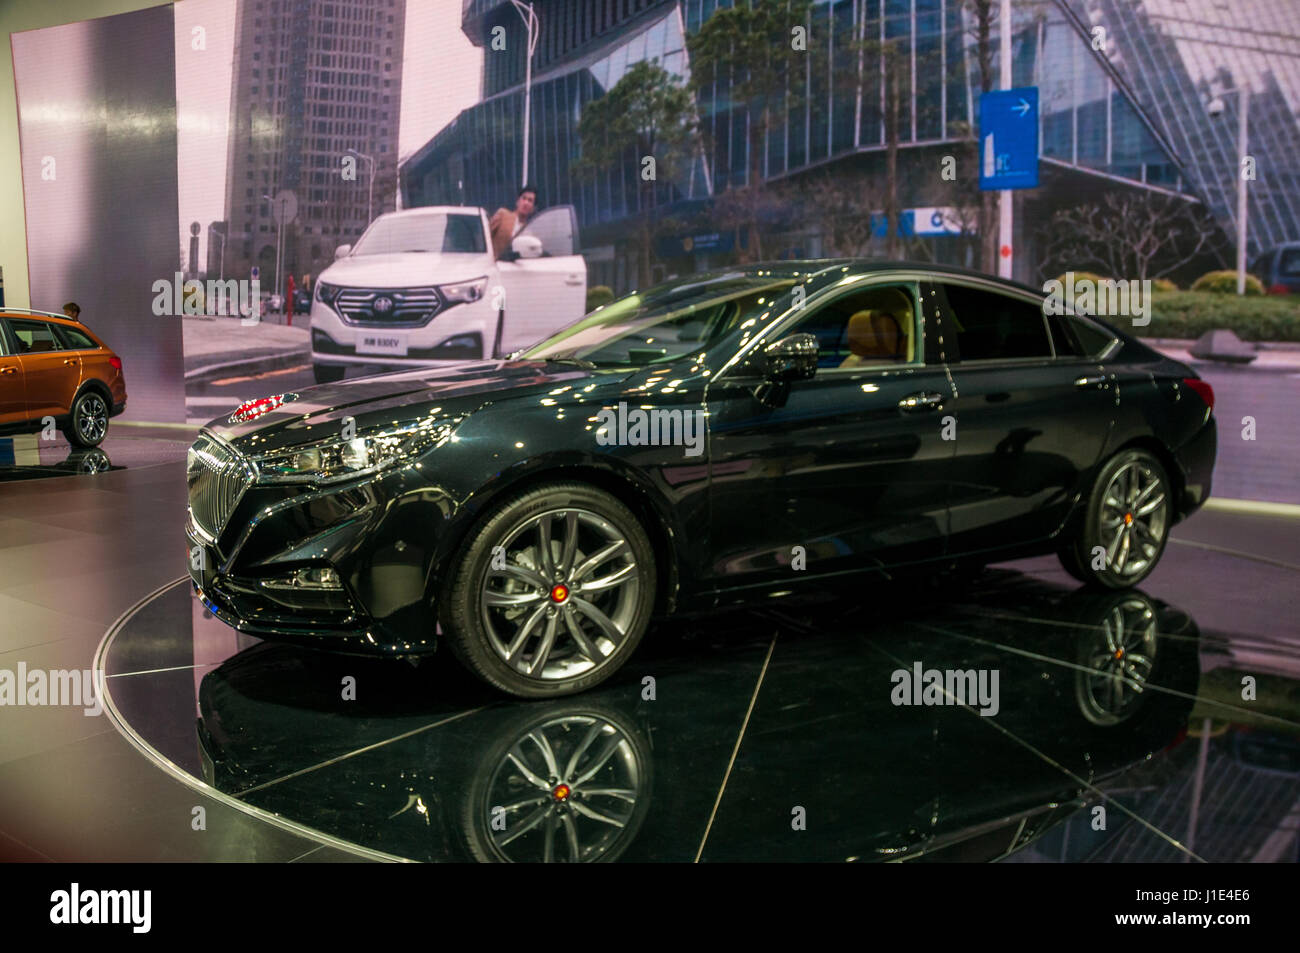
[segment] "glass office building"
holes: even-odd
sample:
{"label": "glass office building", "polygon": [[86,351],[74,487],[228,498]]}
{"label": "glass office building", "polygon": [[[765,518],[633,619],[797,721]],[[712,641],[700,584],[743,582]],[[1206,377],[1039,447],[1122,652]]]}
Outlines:
{"label": "glass office building", "polygon": [[[1300,191],[1295,180],[1300,130],[1300,3],[1290,0],[1013,0],[1013,85],[1039,87],[1042,188],[1021,193],[1017,199],[1018,277],[1037,281],[1032,234],[1064,201],[1077,202],[1117,189],[1145,189],[1205,203],[1227,236],[1235,232],[1237,93],[1223,95],[1226,109],[1214,117],[1206,106],[1215,96],[1240,86],[1250,97],[1250,136],[1258,177],[1251,185],[1251,253],[1285,240],[1300,240]],[[808,47],[801,93],[766,134],[759,169],[767,181],[854,165],[876,169],[886,146],[884,61],[868,41],[892,45],[899,59],[899,205],[904,208],[944,204],[936,173],[942,158],[971,143],[982,83],[972,12],[964,0],[814,0],[806,26]],[[585,104],[612,87],[632,63],[651,59],[685,81],[691,76],[687,38],[730,0],[534,0],[542,34],[534,57],[529,178],[540,187],[543,204],[574,204],[591,261],[613,261],[638,198],[637,163],[592,178],[575,175],[571,165],[579,155],[578,124]],[[462,29],[484,49],[484,97],[403,163],[401,178],[405,205],[466,204],[495,208],[512,200],[519,184],[522,149],[524,38],[521,20],[507,0],[465,0]],[[725,82],[702,89],[696,103],[710,148],[697,162],[660,186],[664,200],[690,210],[706,210],[711,196],[747,181],[751,168],[747,110],[731,102]],[[821,254],[816,222],[801,222],[794,208],[775,228],[804,238],[776,246],[777,253]],[[933,237],[933,257],[969,262],[971,243],[941,235]],[[622,285],[622,270],[597,265],[599,279]],[[992,86],[997,86],[998,24],[992,27]],[[707,243],[696,243],[694,267],[711,264]],[[505,50],[492,49],[492,37],[505,35]]]}

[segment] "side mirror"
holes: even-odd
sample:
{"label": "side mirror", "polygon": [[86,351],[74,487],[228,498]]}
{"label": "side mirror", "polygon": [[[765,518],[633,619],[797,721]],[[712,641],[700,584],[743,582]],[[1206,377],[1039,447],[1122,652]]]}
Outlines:
{"label": "side mirror", "polygon": [[819,344],[816,336],[810,333],[795,333],[770,344],[762,350],[767,363],[765,376],[768,380],[786,382],[810,379],[815,375],[818,364]]}
{"label": "side mirror", "polygon": [[521,259],[541,258],[543,251],[543,243],[538,237],[531,235],[519,235],[513,239],[511,247],[515,254]]}
{"label": "side mirror", "polygon": [[336,247],[334,254],[335,261],[350,254],[352,248],[352,244],[344,244]]}

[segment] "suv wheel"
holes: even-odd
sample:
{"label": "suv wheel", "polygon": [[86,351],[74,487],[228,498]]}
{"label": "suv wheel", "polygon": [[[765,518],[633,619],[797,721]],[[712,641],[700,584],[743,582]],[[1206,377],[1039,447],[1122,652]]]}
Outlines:
{"label": "suv wheel", "polygon": [[63,432],[69,443],[79,447],[94,447],[99,445],[106,436],[109,413],[107,402],[98,392],[91,390],[82,393],[74,402],[71,412],[69,423],[63,428]]}
{"label": "suv wheel", "polygon": [[459,561],[450,574],[440,612],[443,631],[454,654],[479,677],[498,688],[519,697],[542,698],[573,694],[601,683],[621,667],[636,648],[648,624],[654,602],[656,579],[653,549],[643,527],[631,511],[611,495],[589,485],[567,482],[546,484],[511,497],[486,516],[471,534]]}
{"label": "suv wheel", "polygon": [[1173,515],[1171,486],[1164,467],[1155,456],[1144,450],[1129,450],[1117,454],[1100,470],[1089,498],[1082,525],[1074,539],[1066,543],[1058,554],[1066,572],[1085,582],[1116,590],[1133,586],[1150,574],[1163,553]]}
{"label": "suv wheel", "polygon": [[317,384],[333,383],[343,379],[346,368],[342,366],[313,363],[313,370],[314,379]]}

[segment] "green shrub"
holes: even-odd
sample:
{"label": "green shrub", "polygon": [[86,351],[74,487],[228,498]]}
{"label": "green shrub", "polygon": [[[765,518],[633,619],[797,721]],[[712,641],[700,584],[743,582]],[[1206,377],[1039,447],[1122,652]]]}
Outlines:
{"label": "green shrub", "polygon": [[1239,296],[1199,291],[1180,291],[1154,295],[1151,306],[1150,323],[1143,327],[1134,327],[1128,318],[1120,317],[1103,319],[1123,330],[1145,337],[1196,339],[1209,330],[1220,328],[1230,329],[1244,341],[1300,341],[1300,296]]}
{"label": "green shrub", "polygon": [[[1094,283],[1094,285],[1103,281],[1103,277],[1095,273],[1084,271],[1072,271],[1073,281],[1085,280]],[[1061,284],[1064,289],[1066,282],[1066,274],[1057,275],[1055,280]]]}
{"label": "green shrub", "polygon": [[615,297],[612,291],[608,286],[599,285],[588,288],[586,296],[586,312],[589,313],[602,306],[608,304],[613,301]]}
{"label": "green shrub", "polygon": [[[1220,270],[1207,273],[1196,280],[1191,287],[1191,291],[1200,291],[1221,294],[1235,294],[1237,289],[1237,274],[1235,270]],[[1264,295],[1264,290],[1262,283],[1254,275],[1246,275],[1245,290],[1245,295]]]}
{"label": "green shrub", "polygon": [[1163,293],[1167,293],[1176,292],[1180,290],[1175,282],[1164,278],[1158,278],[1153,280],[1152,287],[1153,291]]}

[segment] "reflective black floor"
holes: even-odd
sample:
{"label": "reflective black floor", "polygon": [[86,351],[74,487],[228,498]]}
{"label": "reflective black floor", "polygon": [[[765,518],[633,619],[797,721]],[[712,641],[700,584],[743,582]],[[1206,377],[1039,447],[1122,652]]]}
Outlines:
{"label": "reflective black floor", "polygon": [[42,439],[40,433],[0,437],[0,482],[75,475],[88,476],[115,470],[153,466],[184,459],[197,428],[139,427],[110,423],[109,433],[98,448],[79,448],[71,446],[61,434],[50,440]]}
{"label": "reflective black floor", "polygon": [[[110,696],[123,721],[162,758],[243,804],[375,853],[417,860],[630,860],[1295,861],[1300,820],[1300,632],[1294,564],[1224,553],[1234,541],[1220,533],[1217,544],[1173,544],[1146,590],[1101,594],[1077,589],[1051,560],[1024,561],[966,580],[948,577],[866,586],[809,602],[657,625],[622,672],[595,691],[557,702],[519,704],[482,687],[444,653],[418,665],[333,656],[242,637],[209,617],[181,580],[142,606],[114,633],[104,658]],[[928,671],[973,673],[986,692],[953,705],[954,682],[907,702],[903,689],[926,684]]]}

